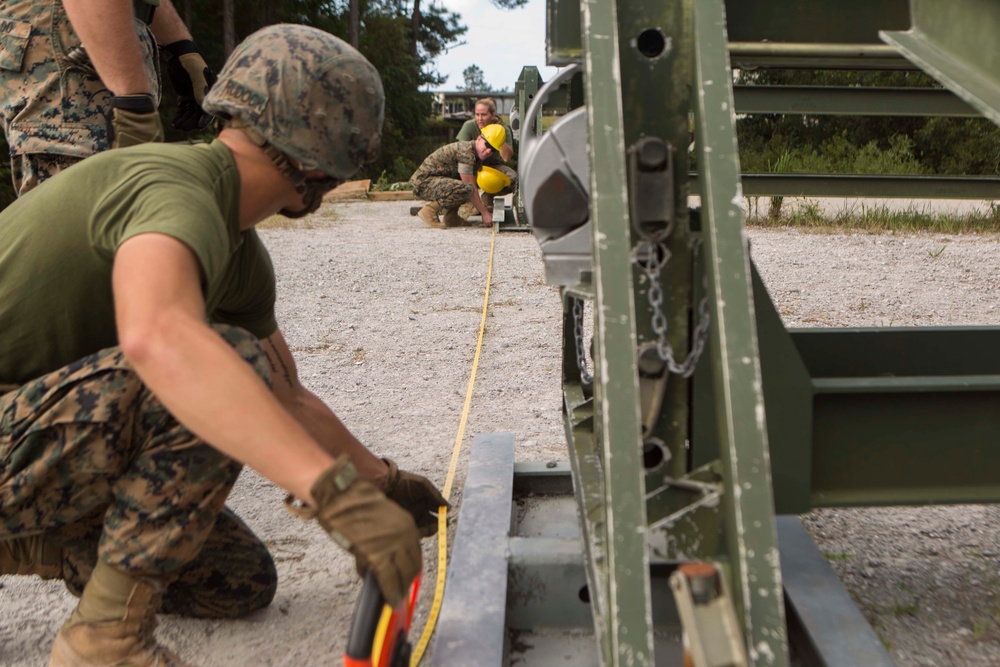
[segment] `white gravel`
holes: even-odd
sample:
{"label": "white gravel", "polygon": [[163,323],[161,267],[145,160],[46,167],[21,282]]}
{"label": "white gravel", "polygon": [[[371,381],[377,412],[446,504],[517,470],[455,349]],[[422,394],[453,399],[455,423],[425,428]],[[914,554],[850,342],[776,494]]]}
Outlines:
{"label": "white gravel", "polygon": [[[490,231],[478,228],[430,231],[407,213],[411,202],[334,204],[294,227],[263,230],[279,275],[280,324],[295,354],[302,381],[327,402],[369,447],[443,484],[457,436],[479,329],[490,247]],[[888,645],[899,666],[1000,665],[1000,536],[995,506],[815,511],[806,519],[819,544]],[[782,230],[752,230],[752,253],[788,326],[884,326],[1000,323],[994,300],[1000,273],[1000,237],[977,235],[825,235]],[[282,493],[253,473],[243,474],[230,503],[271,546],[279,563],[280,585],[274,605],[244,621],[210,622],[161,617],[160,637],[198,666],[339,664],[359,585],[351,561],[316,527],[288,516],[281,506]],[[505,431],[516,433],[518,460],[563,460],[565,444],[560,409],[561,311],[557,289],[544,284],[540,252],[530,233],[497,234],[487,326],[455,486],[460,490],[470,442],[475,433]],[[60,584],[0,576],[0,666],[25,667],[44,664],[51,640],[75,602]],[[425,541],[426,571],[417,626],[422,627],[432,590],[435,543]]]}

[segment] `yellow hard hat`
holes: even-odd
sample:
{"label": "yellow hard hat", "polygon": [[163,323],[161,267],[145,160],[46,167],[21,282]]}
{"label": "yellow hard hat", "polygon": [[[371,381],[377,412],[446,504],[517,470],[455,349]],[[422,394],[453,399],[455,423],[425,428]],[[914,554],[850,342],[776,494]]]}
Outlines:
{"label": "yellow hard hat", "polygon": [[497,123],[492,123],[481,128],[481,133],[484,137],[489,145],[495,150],[499,152],[505,144],[506,134],[503,126]]}
{"label": "yellow hard hat", "polygon": [[490,194],[497,194],[511,183],[510,179],[501,171],[492,167],[483,165],[477,176],[477,184],[480,189]]}

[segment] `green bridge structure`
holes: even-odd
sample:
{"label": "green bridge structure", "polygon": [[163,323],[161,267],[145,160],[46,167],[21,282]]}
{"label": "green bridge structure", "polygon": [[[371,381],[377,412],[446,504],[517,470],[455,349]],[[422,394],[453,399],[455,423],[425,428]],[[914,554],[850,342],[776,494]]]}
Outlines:
{"label": "green bridge structure", "polygon": [[[1000,490],[1000,329],[990,327],[789,329],[784,326],[750,256],[742,206],[746,196],[1000,199],[1000,179],[983,177],[740,173],[735,119],[743,114],[982,116],[1000,124],[1000,2],[990,0],[548,0],[547,63],[565,68],[548,83],[527,66],[516,84],[519,191],[502,206],[501,229],[529,230],[540,242],[548,283],[561,286],[564,330],[562,375],[567,461],[514,464],[514,434],[479,434],[474,442],[433,656],[438,666],[774,666],[875,667],[894,664],[796,516],[815,508],[998,502]],[[937,89],[734,85],[735,68],[920,70],[942,84]],[[564,112],[544,133],[539,119],[549,107]]]}

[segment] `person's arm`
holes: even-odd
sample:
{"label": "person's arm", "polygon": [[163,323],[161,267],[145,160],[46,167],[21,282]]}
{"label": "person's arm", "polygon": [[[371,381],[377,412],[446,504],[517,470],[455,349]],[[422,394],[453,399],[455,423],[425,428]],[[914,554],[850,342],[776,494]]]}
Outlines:
{"label": "person's arm", "polygon": [[183,40],[192,40],[192,35],[172,4],[169,0],[161,0],[160,4],[156,9],[153,16],[153,20],[149,27],[159,45],[164,45]]}
{"label": "person's arm", "polygon": [[514,151],[512,143],[512,131],[509,126],[503,125],[505,132],[505,142],[500,151],[500,155],[504,162],[509,162],[513,156]]}
{"label": "person's arm", "polygon": [[279,401],[332,457],[348,454],[362,478],[371,481],[381,488],[385,484],[388,466],[353,436],[330,408],[319,398],[300,383],[294,359],[282,335],[279,331],[262,341],[271,368],[272,390]]}
{"label": "person's arm", "polygon": [[483,226],[491,226],[493,221],[492,211],[488,210],[479,193],[479,189],[476,180],[475,174],[470,174],[460,173],[460,177],[462,181],[473,184],[473,192],[471,202],[474,207],[479,211],[482,216]]}
{"label": "person's arm", "polygon": [[208,66],[195,44],[189,31],[169,0],[161,0],[150,28],[159,45],[166,64],[166,73],[177,96],[177,107],[172,123],[174,128],[184,131],[202,130],[210,123],[212,116],[204,112],[201,105],[206,94],[216,80],[216,75]]}
{"label": "person's arm", "polygon": [[126,357],[147,387],[159,398],[174,417],[202,439],[229,456],[245,464],[307,503],[314,503],[310,489],[322,473],[333,466],[334,459],[279,402],[253,370],[204,322],[204,302],[200,285],[200,267],[192,251],[184,243],[163,234],[147,233],[126,240],[116,251],[113,272],[115,311],[119,342]]}
{"label": "person's arm", "polygon": [[62,0],[67,15],[100,78],[114,96],[121,96],[153,93],[146,75],[143,54],[134,24],[134,15],[131,0]]}

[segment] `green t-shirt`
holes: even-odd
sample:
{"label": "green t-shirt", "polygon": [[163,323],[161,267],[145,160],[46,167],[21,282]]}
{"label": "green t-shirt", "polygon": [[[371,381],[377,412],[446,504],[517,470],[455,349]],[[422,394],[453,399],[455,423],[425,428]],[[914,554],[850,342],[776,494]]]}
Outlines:
{"label": "green t-shirt", "polygon": [[202,268],[207,321],[238,325],[263,338],[277,330],[274,313],[275,279],[269,255],[254,231],[239,231],[239,176],[230,150],[219,141],[201,145],[150,144],[100,153],[70,167],[19,199],[0,214],[0,383],[20,384],[117,343],[111,279],[113,258],[121,242],[146,232],[164,233],[183,242],[194,252]]}
{"label": "green t-shirt", "polygon": [[[459,131],[456,137],[456,141],[473,141],[482,133],[474,118],[465,122]],[[512,130],[507,124],[500,123],[505,131],[505,145],[511,145]]]}

